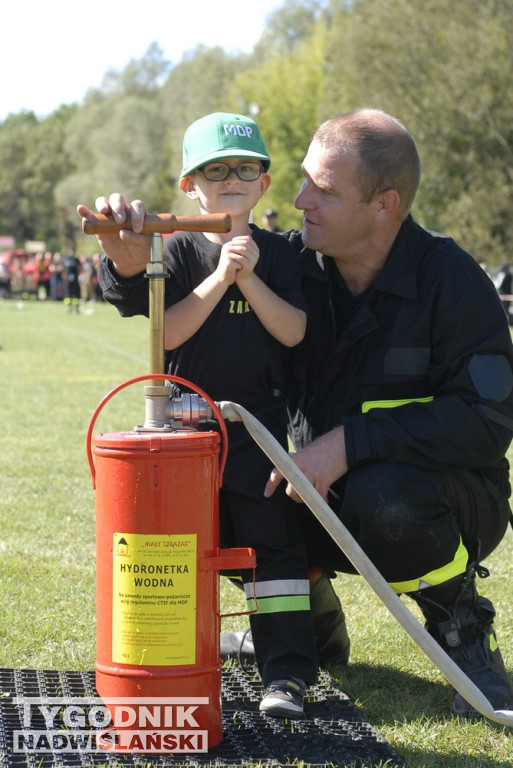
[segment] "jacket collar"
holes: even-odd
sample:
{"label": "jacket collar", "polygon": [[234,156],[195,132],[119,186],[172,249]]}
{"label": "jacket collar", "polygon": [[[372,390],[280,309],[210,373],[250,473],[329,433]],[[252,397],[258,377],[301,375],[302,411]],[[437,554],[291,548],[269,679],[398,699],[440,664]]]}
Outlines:
{"label": "jacket collar", "polygon": [[[411,299],[416,299],[418,294],[417,281],[417,269],[420,258],[426,248],[427,243],[430,238],[429,233],[417,225],[410,214],[401,226],[381,272],[373,285],[373,289]],[[324,282],[328,281],[327,272],[325,264],[327,257],[303,247],[301,254],[301,260],[303,276]]]}
{"label": "jacket collar", "polygon": [[394,294],[409,299],[416,299],[418,291],[417,284],[417,269],[419,258],[423,250],[422,243],[422,229],[414,222],[412,216],[408,215],[407,219],[403,222],[386,260],[384,267],[374,283],[374,289],[382,292]]}

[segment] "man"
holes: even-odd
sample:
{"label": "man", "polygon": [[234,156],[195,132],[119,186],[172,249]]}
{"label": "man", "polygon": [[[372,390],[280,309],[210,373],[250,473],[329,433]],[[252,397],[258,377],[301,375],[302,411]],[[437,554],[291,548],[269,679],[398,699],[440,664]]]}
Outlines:
{"label": "man", "polygon": [[[513,435],[513,352],[508,324],[494,287],[477,262],[447,237],[429,233],[414,222],[409,212],[420,179],[420,163],[414,142],[400,122],[380,111],[365,109],[347,113],[322,124],[314,135],[302,167],[304,182],[294,205],[303,211],[303,232],[287,234],[301,254],[304,291],[309,308],[308,331],[295,372],[296,391],[291,401],[296,463],[332,507],[395,591],[413,598],[424,613],[427,629],[481,690],[495,709],[513,708],[513,688],[505,670],[493,629],[494,610],[490,601],[476,593],[475,577],[489,574],[480,564],[500,543],[509,521],[509,468],[505,455]],[[304,513],[303,524],[311,561],[346,573],[355,570],[310,513]],[[457,693],[452,712],[462,715],[476,714]],[[265,492],[270,495],[282,478],[275,469]],[[297,500],[294,490],[288,486],[287,493]]]}

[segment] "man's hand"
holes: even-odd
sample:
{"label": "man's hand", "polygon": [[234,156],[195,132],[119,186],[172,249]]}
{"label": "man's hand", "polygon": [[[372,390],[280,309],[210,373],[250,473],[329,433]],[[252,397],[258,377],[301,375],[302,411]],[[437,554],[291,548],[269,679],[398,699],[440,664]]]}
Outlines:
{"label": "man's hand", "polygon": [[[327,500],[328,491],[331,485],[348,472],[345,442],[344,427],[341,426],[318,438],[291,457],[323,498]],[[271,473],[270,478],[264,490],[264,496],[268,497],[272,495],[284,477],[275,467]],[[303,501],[289,483],[285,492],[294,500],[299,502]]]}
{"label": "man's hand", "polygon": [[[101,248],[111,260],[117,273],[123,277],[130,277],[143,271],[150,260],[151,246],[151,236],[140,234],[144,221],[146,210],[143,202],[138,200],[134,201],[129,205],[120,194],[114,193],[108,198],[102,196],[96,199],[95,204],[98,212],[110,217],[118,223],[126,221],[126,217],[130,215],[132,230],[123,229],[118,232],[96,235]],[[77,214],[84,219],[95,214],[83,204],[77,206]]]}

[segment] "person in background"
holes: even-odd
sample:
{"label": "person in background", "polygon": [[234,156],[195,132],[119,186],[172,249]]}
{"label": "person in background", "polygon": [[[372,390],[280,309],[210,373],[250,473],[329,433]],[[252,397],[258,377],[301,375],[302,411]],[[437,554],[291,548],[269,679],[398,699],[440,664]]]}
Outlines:
{"label": "person in background", "polygon": [[63,258],[63,263],[64,269],[63,273],[64,287],[64,302],[68,307],[68,313],[74,310],[77,314],[80,310],[80,284],[79,279],[80,267],[80,263],[74,249],[70,248]]}
{"label": "person in background", "polygon": [[511,300],[507,297],[512,295],[513,291],[513,274],[510,265],[507,263],[503,263],[494,281],[494,284],[500,296],[505,298],[501,299],[503,308],[506,314],[510,326],[513,325],[513,317],[510,311]]}
{"label": "person in background", "polygon": [[50,286],[51,277],[50,266],[52,259],[52,254],[48,251],[44,253],[38,253],[36,256],[38,267],[38,298],[42,300],[46,300],[50,298],[51,291]]}
{"label": "person in background", "polygon": [[0,259],[0,300],[10,298],[11,294],[11,273],[8,264],[2,259]]}
{"label": "person in background", "polygon": [[52,256],[49,266],[50,278],[50,283],[51,301],[62,301],[64,298],[64,265],[61,253],[56,251]]}
{"label": "person in background", "polygon": [[94,301],[93,275],[94,269],[93,261],[92,257],[87,256],[83,256],[79,258],[80,265],[78,278],[80,290],[80,301],[83,305]]}
{"label": "person in background", "polygon": [[277,211],[271,208],[267,208],[264,212],[262,219],[263,228],[269,231],[274,232],[282,232],[278,225],[278,215]]}

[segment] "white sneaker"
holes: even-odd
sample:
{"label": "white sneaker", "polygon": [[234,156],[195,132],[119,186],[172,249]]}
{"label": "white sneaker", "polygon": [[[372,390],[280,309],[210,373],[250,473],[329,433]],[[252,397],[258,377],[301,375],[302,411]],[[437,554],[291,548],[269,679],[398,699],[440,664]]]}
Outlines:
{"label": "white sneaker", "polygon": [[305,718],[303,704],[306,691],[306,685],[302,680],[295,678],[274,681],[266,687],[264,696],[259,707],[260,711],[272,717],[282,717],[296,719]]}

